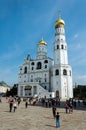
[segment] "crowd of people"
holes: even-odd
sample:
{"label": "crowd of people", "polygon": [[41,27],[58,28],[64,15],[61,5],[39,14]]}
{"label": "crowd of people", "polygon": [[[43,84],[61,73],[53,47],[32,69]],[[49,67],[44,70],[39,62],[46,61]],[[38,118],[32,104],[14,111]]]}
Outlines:
{"label": "crowd of people", "polygon": [[[38,104],[44,107],[48,108],[52,108],[52,113],[53,117],[56,121],[56,127],[60,127],[60,115],[58,111],[57,112],[58,108],[58,107],[62,107],[66,110],[65,111],[66,115],[67,113],[71,114],[69,113],[73,113],[73,109],[76,109],[77,105],[79,108],[81,105],[81,104],[80,100],[75,101],[77,100],[76,99],[72,99],[66,100],[67,101],[63,103],[63,106],[62,105],[62,103],[59,98],[48,98],[50,99],[44,98],[39,98],[41,99],[35,98],[30,97],[32,98],[26,98],[22,100],[21,99],[20,97],[15,97],[9,96],[11,97],[6,98],[9,105],[9,112],[15,112],[19,105],[20,105],[21,101],[24,101],[25,107],[26,109],[28,106],[29,105],[38,105]],[[2,102],[1,99],[0,101]]]}
{"label": "crowd of people", "polygon": [[43,107],[44,105],[47,109],[48,106],[49,108],[53,106],[58,107],[60,107],[60,99],[58,98],[53,98],[55,99],[51,98],[47,99],[46,98],[42,98],[41,101]]}

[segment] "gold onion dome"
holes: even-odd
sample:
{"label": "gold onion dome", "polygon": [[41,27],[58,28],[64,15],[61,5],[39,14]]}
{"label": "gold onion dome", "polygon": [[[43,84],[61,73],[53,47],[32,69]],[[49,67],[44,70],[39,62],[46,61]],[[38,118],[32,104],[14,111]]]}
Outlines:
{"label": "gold onion dome", "polygon": [[64,20],[61,19],[61,12],[59,10],[58,14],[58,18],[55,23],[55,28],[64,28],[65,23]]}
{"label": "gold onion dome", "polygon": [[60,19],[58,19],[55,23],[55,28],[62,27],[64,27],[65,23],[64,20]]}
{"label": "gold onion dome", "polygon": [[47,43],[43,40],[43,36],[42,39],[42,40],[37,43],[39,44],[46,45]]}
{"label": "gold onion dome", "polygon": [[40,43],[38,44],[42,44],[46,45],[47,43],[43,40],[42,40],[38,42]]}

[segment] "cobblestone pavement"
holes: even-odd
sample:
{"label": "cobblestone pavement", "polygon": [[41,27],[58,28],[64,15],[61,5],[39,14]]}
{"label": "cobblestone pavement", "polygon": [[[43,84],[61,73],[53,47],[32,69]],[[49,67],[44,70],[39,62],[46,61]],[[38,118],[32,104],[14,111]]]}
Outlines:
{"label": "cobblestone pavement", "polygon": [[15,113],[13,112],[9,112],[9,105],[6,100],[7,99],[2,99],[2,103],[0,103],[0,130],[54,130],[58,129],[59,130],[86,130],[86,109],[82,110],[74,110],[72,114],[66,114],[64,108],[57,108],[57,112],[58,110],[60,114],[61,125],[60,128],[56,128],[55,125],[55,119],[54,119],[52,114],[52,110],[51,108],[47,108],[38,106],[30,106],[30,104],[26,110],[25,106],[23,101],[17,109]]}

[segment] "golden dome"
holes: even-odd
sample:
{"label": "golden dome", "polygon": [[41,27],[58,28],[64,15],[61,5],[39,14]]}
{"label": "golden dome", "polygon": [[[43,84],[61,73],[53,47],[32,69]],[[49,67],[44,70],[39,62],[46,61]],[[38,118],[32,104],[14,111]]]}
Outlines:
{"label": "golden dome", "polygon": [[60,27],[64,27],[65,23],[64,20],[60,19],[58,19],[55,23],[55,28]]}
{"label": "golden dome", "polygon": [[43,40],[41,40],[41,42],[40,40],[38,44],[42,44],[46,45],[47,43]]}

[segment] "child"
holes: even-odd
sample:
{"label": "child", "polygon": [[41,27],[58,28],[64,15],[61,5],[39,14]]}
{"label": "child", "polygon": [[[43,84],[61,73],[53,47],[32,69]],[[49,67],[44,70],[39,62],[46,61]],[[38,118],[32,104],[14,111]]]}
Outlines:
{"label": "child", "polygon": [[57,112],[56,117],[56,127],[60,127],[60,117],[59,112]]}
{"label": "child", "polygon": [[16,102],[13,103],[14,111],[14,113],[17,107]]}

